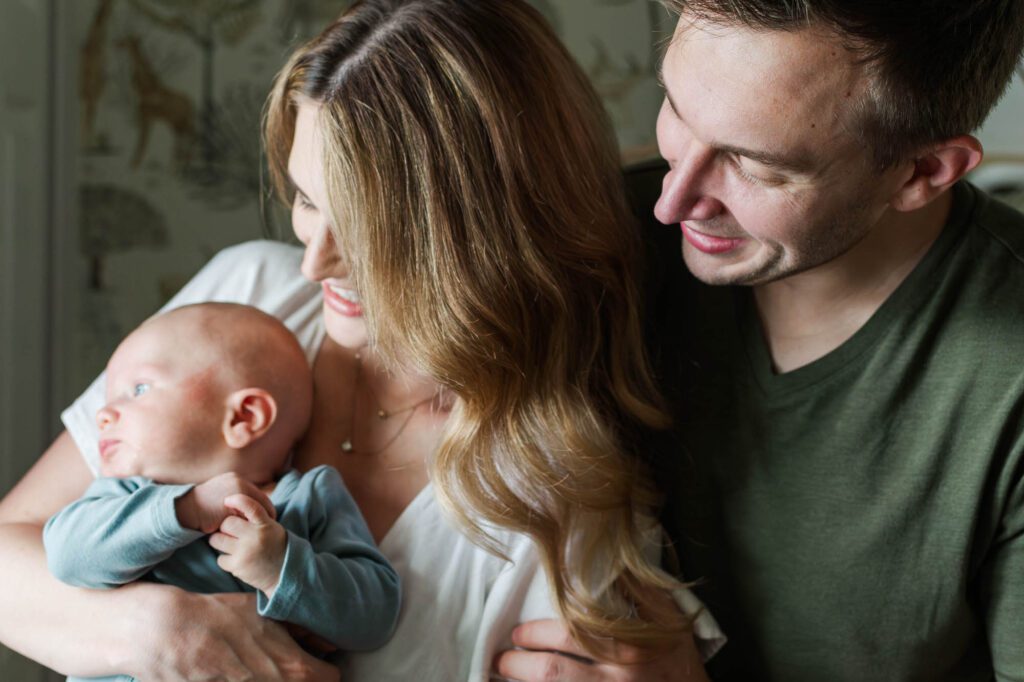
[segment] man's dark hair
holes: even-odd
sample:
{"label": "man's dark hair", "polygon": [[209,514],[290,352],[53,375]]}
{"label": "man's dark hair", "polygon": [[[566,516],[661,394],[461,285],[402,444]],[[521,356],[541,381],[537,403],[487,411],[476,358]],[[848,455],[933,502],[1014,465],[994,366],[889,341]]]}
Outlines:
{"label": "man's dark hair", "polygon": [[1006,89],[1024,50],[1024,0],[922,0],[915,2],[896,0],[661,0],[669,10],[715,24],[740,25],[757,30],[793,31],[813,25],[833,32],[867,66],[872,80],[854,128],[873,152],[875,161],[882,169],[912,157],[928,144],[977,131]]}

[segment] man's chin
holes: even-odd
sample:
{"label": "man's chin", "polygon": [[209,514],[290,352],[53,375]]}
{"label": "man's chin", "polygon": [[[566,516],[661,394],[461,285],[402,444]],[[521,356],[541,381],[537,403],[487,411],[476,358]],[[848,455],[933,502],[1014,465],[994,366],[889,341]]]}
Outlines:
{"label": "man's chin", "polygon": [[759,263],[750,258],[729,262],[722,258],[701,253],[684,245],[682,252],[684,261],[691,274],[702,283],[712,286],[757,286],[769,283],[785,277],[788,273],[779,272],[775,262]]}
{"label": "man's chin", "polygon": [[739,264],[732,265],[709,263],[707,256],[688,257],[684,250],[684,261],[691,274],[702,283],[712,286],[730,286],[735,285],[742,286],[758,283],[755,278],[751,278],[749,272]]}

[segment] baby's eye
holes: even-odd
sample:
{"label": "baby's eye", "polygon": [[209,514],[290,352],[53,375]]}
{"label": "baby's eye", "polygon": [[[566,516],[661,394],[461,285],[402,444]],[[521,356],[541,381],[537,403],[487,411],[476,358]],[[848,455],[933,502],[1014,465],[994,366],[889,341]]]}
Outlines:
{"label": "baby's eye", "polygon": [[146,393],[150,389],[150,385],[146,383],[136,383],[133,387],[131,393],[133,397],[138,397]]}

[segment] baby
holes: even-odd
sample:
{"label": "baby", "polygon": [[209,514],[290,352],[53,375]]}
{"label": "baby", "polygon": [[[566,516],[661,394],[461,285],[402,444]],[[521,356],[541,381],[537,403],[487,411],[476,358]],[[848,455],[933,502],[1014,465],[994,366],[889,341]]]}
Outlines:
{"label": "baby", "polygon": [[80,499],[60,511],[45,524],[44,539],[50,570],[62,581],[79,587],[110,588],[144,578],[203,593],[255,591],[259,615],[296,625],[346,650],[380,647],[391,635],[399,613],[399,577],[376,547],[360,513],[335,469],[323,465],[303,474],[287,468],[291,448],[305,430],[311,413],[312,379],[309,365],[296,339],[278,320],[255,309],[238,304],[210,303],[181,307],[145,322],[121,343],[106,366],[106,405],[97,413],[101,474]]}

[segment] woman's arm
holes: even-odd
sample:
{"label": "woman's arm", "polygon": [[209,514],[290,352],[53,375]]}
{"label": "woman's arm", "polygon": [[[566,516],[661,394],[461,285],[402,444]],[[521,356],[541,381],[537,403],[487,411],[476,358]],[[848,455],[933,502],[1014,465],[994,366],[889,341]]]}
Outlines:
{"label": "woman's arm", "polygon": [[208,679],[213,670],[230,680],[250,674],[261,680],[337,680],[337,669],[304,653],[280,626],[257,616],[252,595],[195,595],[170,587],[141,582],[106,592],[68,587],[52,577],[47,569],[41,529],[51,515],[81,495],[93,478],[69,435],[64,432],[0,503],[0,585],[0,613],[18,615],[0,619],[0,642],[62,673],[86,677],[127,673],[143,679],[164,680]]}

